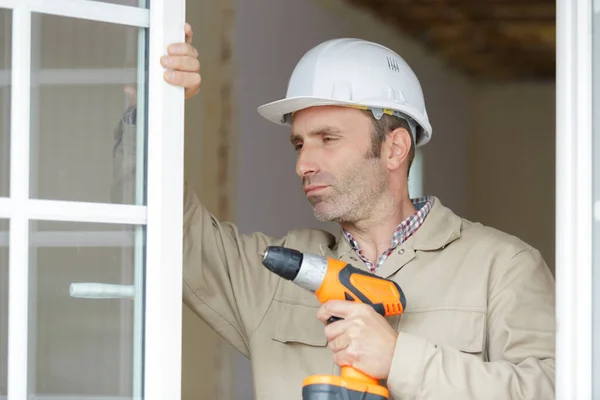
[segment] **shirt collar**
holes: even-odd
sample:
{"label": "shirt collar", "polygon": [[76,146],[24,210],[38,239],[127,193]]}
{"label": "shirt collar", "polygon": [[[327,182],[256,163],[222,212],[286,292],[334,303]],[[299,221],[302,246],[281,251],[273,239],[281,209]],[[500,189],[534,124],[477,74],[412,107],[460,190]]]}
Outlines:
{"label": "shirt collar", "polygon": [[[406,241],[402,247],[406,249],[405,254],[423,251],[434,251],[442,249],[454,241],[460,238],[462,229],[462,218],[454,213],[451,209],[443,205],[438,197],[432,196],[434,199],[434,203],[429,213],[427,218],[419,229]],[[338,259],[349,258],[354,252],[349,243],[345,238],[342,229],[340,228],[336,237],[331,237],[331,242],[324,242],[319,245],[321,255],[327,257]],[[377,273],[386,276],[391,276],[396,269],[396,266],[389,265],[385,265]],[[360,264],[355,265],[360,268]]]}
{"label": "shirt collar", "polygon": [[362,260],[371,272],[375,272],[398,246],[403,243],[415,233],[424,222],[427,216],[431,210],[435,202],[435,197],[419,197],[411,200],[417,211],[401,222],[392,233],[392,237],[391,246],[384,252],[380,255],[375,265],[364,257],[358,243],[351,233],[342,228],[343,235],[350,246]]}

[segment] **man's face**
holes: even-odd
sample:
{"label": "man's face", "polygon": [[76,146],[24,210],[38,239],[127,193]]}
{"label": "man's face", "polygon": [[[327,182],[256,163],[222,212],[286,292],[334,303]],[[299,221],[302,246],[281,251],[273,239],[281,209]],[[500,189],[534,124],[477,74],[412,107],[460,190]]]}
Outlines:
{"label": "man's face", "polygon": [[382,159],[371,157],[372,129],[371,120],[360,111],[346,107],[323,106],[306,109],[296,113],[293,120],[291,140],[298,153],[296,170],[302,181],[303,188],[317,218],[322,221],[331,221],[353,223],[369,218],[371,212],[387,188],[388,172]]}

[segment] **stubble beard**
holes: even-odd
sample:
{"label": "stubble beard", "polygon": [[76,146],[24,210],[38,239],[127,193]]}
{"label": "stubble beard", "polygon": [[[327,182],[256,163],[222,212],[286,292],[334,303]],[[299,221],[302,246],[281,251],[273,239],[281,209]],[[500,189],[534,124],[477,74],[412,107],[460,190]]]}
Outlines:
{"label": "stubble beard", "polygon": [[346,171],[341,178],[331,183],[329,187],[332,193],[325,195],[318,195],[309,197],[315,217],[320,221],[336,222],[342,224],[355,224],[360,221],[370,218],[370,214],[376,209],[385,191],[387,184],[386,172],[381,165],[378,158],[368,158],[362,163]]}

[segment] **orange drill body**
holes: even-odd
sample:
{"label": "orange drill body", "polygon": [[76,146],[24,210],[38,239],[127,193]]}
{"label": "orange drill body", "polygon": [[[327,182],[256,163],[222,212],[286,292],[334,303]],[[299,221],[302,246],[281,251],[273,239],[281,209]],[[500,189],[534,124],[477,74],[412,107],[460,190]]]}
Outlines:
{"label": "orange drill body", "polygon": [[324,303],[330,300],[350,300],[372,305],[382,316],[400,315],[404,310],[405,304],[403,304],[404,295],[396,282],[378,277],[337,259],[327,258],[327,272],[320,287],[315,293],[320,302]]}
{"label": "orange drill body", "polygon": [[[301,253],[295,250],[274,246],[267,248],[263,257],[263,264],[271,271],[314,293],[321,303],[333,300],[342,300],[355,301],[370,305],[382,316],[400,315],[405,310],[406,302],[403,292],[397,283],[377,276],[339,260]],[[306,378],[303,383],[303,400],[331,400],[344,398],[350,400],[382,400],[390,398],[388,390],[379,384],[377,379],[369,376],[354,368],[346,366],[341,368],[341,376],[317,375]],[[329,323],[340,318],[331,317]]]}

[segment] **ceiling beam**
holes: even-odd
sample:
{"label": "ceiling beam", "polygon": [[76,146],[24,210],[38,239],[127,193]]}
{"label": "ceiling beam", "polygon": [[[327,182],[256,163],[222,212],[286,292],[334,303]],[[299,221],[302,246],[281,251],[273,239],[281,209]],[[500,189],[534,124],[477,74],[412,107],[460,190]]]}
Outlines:
{"label": "ceiling beam", "polygon": [[554,76],[555,64],[555,1],[542,0],[345,0],[349,3],[367,10],[400,31],[415,38],[445,59],[457,69],[475,76],[499,78],[537,78],[550,79]]}

